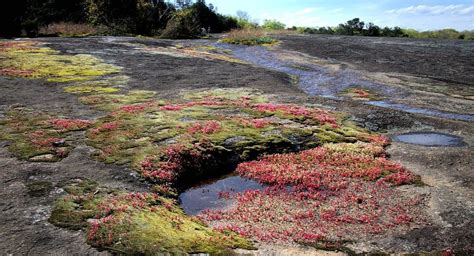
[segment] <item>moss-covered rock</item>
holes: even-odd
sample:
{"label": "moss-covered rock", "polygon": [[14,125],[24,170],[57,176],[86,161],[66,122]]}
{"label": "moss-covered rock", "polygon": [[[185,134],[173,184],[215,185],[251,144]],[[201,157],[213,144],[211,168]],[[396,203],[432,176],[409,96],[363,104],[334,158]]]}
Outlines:
{"label": "moss-covered rock", "polygon": [[203,46],[185,46],[179,45],[164,47],[153,47],[141,45],[137,45],[139,49],[154,54],[165,55],[180,58],[198,58],[207,60],[218,61],[224,61],[233,63],[244,64],[248,64],[248,63],[232,56],[229,51],[224,50],[211,46],[201,45]]}
{"label": "moss-covered rock", "polygon": [[100,119],[87,133],[88,144],[98,149],[98,157],[108,163],[129,164],[145,178],[159,184],[166,183],[181,183],[185,180],[217,175],[232,169],[239,162],[255,158],[263,154],[297,151],[318,146],[327,143],[369,141],[371,135],[362,129],[345,124],[341,115],[322,109],[291,104],[282,104],[270,103],[268,96],[257,90],[241,89],[224,89],[184,91],[180,100],[168,101],[155,99],[153,92],[139,91],[132,91],[128,94],[96,95],[83,97],[82,101],[99,109],[111,111],[110,115]]}
{"label": "moss-covered rock", "polygon": [[48,181],[34,181],[26,183],[26,186],[28,190],[28,195],[36,197],[45,196],[53,189],[53,185],[52,182]]}
{"label": "moss-covered rock", "polygon": [[27,160],[43,162],[51,162],[60,160],[67,156],[72,148],[68,140],[68,136],[74,131],[84,130],[91,126],[92,122],[88,120],[56,118],[44,113],[21,107],[16,107],[7,112],[6,118],[0,122],[0,140],[6,140],[12,142],[7,148],[19,158]]}
{"label": "moss-covered rock", "polygon": [[121,69],[116,66],[105,63],[99,59],[91,55],[82,54],[72,55],[66,55],[47,47],[41,46],[40,42],[28,41],[20,41],[18,42],[6,42],[0,44],[0,75],[30,78],[40,78],[52,82],[65,82],[91,80],[102,76],[119,72]]}
{"label": "moss-covered rock", "polygon": [[75,180],[66,185],[65,190],[69,193],[56,201],[49,221],[56,225],[71,228],[80,228],[87,227],[87,242],[97,247],[107,248],[113,251],[130,254],[155,255],[166,253],[180,254],[195,253],[209,253],[218,254],[228,252],[233,248],[244,248],[249,249],[253,248],[250,242],[232,232],[219,232],[215,231],[196,219],[185,215],[183,211],[179,208],[174,200],[166,198],[154,193],[128,193],[124,191],[102,187],[94,182],[86,180]]}
{"label": "moss-covered rock", "polygon": [[118,88],[110,87],[92,86],[88,85],[76,85],[74,86],[69,86],[64,88],[65,92],[76,94],[97,93],[97,94],[108,93],[113,93],[119,91],[119,89]]}

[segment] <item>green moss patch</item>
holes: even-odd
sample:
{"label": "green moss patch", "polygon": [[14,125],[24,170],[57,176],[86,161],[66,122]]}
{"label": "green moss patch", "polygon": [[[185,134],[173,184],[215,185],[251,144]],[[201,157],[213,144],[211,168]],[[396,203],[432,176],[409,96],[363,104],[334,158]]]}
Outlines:
{"label": "green moss patch", "polygon": [[362,129],[343,124],[341,115],[321,109],[290,104],[280,104],[268,103],[269,99],[259,91],[248,89],[216,89],[212,90],[184,91],[181,100],[169,101],[155,99],[153,93],[144,91],[132,92],[126,95],[94,95],[81,98],[83,102],[103,110],[112,111],[110,115],[100,119],[87,133],[88,144],[98,149],[97,156],[107,163],[128,164],[145,178],[158,184],[181,183],[185,180],[217,175],[228,170],[222,167],[235,165],[239,162],[255,158],[260,155],[275,152],[288,152],[315,147],[324,143],[370,141],[375,137]]}
{"label": "green moss patch", "polygon": [[42,46],[37,42],[20,42],[8,42],[0,44],[0,75],[29,78],[40,78],[52,82],[61,82],[82,81],[94,79],[103,76],[119,72],[119,68],[113,65],[107,64],[92,55],[81,54],[73,55],[64,55],[50,48]]}
{"label": "green moss patch", "polygon": [[15,154],[18,158],[32,161],[47,162],[51,162],[60,160],[68,155],[72,147],[69,143],[67,137],[74,131],[84,130],[91,126],[92,122],[87,120],[71,119],[54,118],[46,114],[40,112],[36,112],[30,109],[20,107],[11,109],[6,115],[6,119],[0,121],[0,125],[1,129],[0,134],[0,140],[6,140],[11,142],[8,149]]}
{"label": "green moss patch", "polygon": [[35,197],[39,197],[48,195],[51,190],[53,189],[53,185],[51,182],[47,181],[34,181],[26,184],[26,186],[28,190],[28,194]]}
{"label": "green moss patch", "polygon": [[233,248],[241,248],[252,249],[252,245],[246,240],[232,232],[216,232],[198,220],[185,215],[174,200],[165,198],[153,193],[129,193],[102,187],[91,181],[77,180],[72,182],[64,188],[69,193],[56,201],[50,220],[53,224],[71,228],[78,228],[87,227],[88,232],[87,241],[94,246],[109,249],[116,252],[131,254],[158,255],[165,253],[179,254],[196,253],[210,253],[215,254],[228,253]]}
{"label": "green moss patch", "polygon": [[98,94],[109,93],[113,93],[119,91],[119,89],[111,87],[92,86],[84,85],[79,85],[77,86],[69,86],[64,88],[65,92],[76,94],[87,94],[94,93]]}
{"label": "green moss patch", "polygon": [[167,55],[169,56],[181,58],[199,58],[207,60],[213,60],[230,62],[233,63],[246,64],[248,63],[241,60],[231,56],[230,52],[211,46],[202,45],[200,46],[189,46],[175,45],[177,46],[159,47],[154,47],[142,46],[140,49],[153,54]]}
{"label": "green moss patch", "polygon": [[88,94],[92,95],[103,94],[108,94],[117,92],[124,88],[128,86],[129,76],[115,75],[113,76],[102,77],[97,80],[90,80],[86,81],[76,82],[72,85],[64,87],[64,91],[68,93],[77,94]]}
{"label": "green moss patch", "polygon": [[268,37],[254,37],[236,38],[228,37],[230,38],[225,38],[220,40],[220,42],[231,44],[235,44],[251,46],[260,45],[272,45],[277,43],[278,41],[272,38]]}
{"label": "green moss patch", "polygon": [[175,100],[160,100],[152,91],[130,91],[126,94],[102,94],[94,92],[80,98],[82,102],[109,114],[94,121],[54,118],[49,115],[24,108],[12,108],[0,123],[2,127],[0,139],[12,141],[9,149],[20,158],[32,161],[56,161],[65,157],[72,147],[68,138],[73,131],[86,130],[86,143],[95,148],[97,158],[107,163],[126,164],[153,185],[152,193],[126,193],[122,191],[103,188],[90,181],[73,182],[64,188],[69,193],[56,202],[50,221],[58,226],[76,229],[88,228],[88,242],[94,246],[122,253],[140,254],[153,254],[157,252],[183,253],[196,252],[222,253],[231,248],[251,248],[250,243],[233,233],[241,230],[220,225],[218,230],[211,229],[199,221],[185,215],[174,200],[178,192],[192,182],[211,176],[220,175],[233,170],[239,163],[273,153],[289,153],[322,146],[342,154],[354,151],[364,154],[356,142],[372,143],[380,148],[389,143],[387,139],[346,122],[341,114],[310,106],[291,104],[271,103],[272,96],[257,90],[239,88],[233,89],[190,90],[181,92],[181,97]]}

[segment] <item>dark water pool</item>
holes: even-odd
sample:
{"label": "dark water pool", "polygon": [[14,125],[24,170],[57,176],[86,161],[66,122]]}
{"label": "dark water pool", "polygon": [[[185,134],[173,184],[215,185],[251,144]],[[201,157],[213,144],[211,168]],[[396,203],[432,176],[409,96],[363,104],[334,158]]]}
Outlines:
{"label": "dark water pool", "polygon": [[188,189],[179,196],[181,206],[188,215],[195,215],[206,209],[223,209],[232,205],[234,201],[232,200],[221,198],[220,193],[228,193],[233,194],[249,190],[260,190],[264,188],[264,186],[255,181],[243,178],[239,176],[229,176],[216,180],[212,180],[198,186]]}
{"label": "dark water pool", "polygon": [[453,135],[433,132],[412,132],[410,133],[402,134],[394,137],[394,140],[400,142],[419,145],[426,146],[437,147],[441,147],[445,146],[454,147],[464,146],[465,144],[462,138]]}

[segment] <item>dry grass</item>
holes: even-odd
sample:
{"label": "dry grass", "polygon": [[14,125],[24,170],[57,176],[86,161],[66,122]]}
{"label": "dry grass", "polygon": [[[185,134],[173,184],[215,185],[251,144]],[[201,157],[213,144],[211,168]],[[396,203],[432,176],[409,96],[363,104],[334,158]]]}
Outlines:
{"label": "dry grass", "polygon": [[278,42],[267,35],[269,34],[266,30],[258,29],[240,29],[238,30],[233,30],[227,34],[227,36],[220,41],[233,44],[254,45],[271,44]]}
{"label": "dry grass", "polygon": [[42,35],[47,35],[68,36],[85,36],[89,35],[96,34],[97,32],[96,28],[86,24],[71,23],[65,22],[60,22],[58,23],[53,23],[48,25],[41,28],[40,27],[39,33]]}
{"label": "dry grass", "polygon": [[299,33],[295,30],[290,30],[284,29],[282,30],[274,30],[268,31],[268,34],[271,35],[282,35],[280,36],[287,35],[298,35],[302,33]]}
{"label": "dry grass", "polygon": [[251,28],[253,29],[235,29],[231,31],[228,33],[228,37],[235,38],[241,38],[260,37],[264,37],[267,35],[267,31],[262,29],[257,29]]}

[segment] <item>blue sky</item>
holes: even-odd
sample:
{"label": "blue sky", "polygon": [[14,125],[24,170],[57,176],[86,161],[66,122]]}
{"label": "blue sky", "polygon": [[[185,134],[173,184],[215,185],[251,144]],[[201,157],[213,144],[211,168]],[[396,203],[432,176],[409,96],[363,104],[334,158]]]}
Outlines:
{"label": "blue sky", "polygon": [[371,21],[380,26],[399,26],[405,28],[414,28],[420,30],[426,30],[448,28],[454,28],[460,30],[474,30],[474,0],[358,0],[286,0],[206,0],[215,5],[220,13],[234,15],[239,10],[248,12],[252,18],[261,22],[265,19],[277,19],[289,26],[333,26],[353,18],[358,17],[367,22]]}

